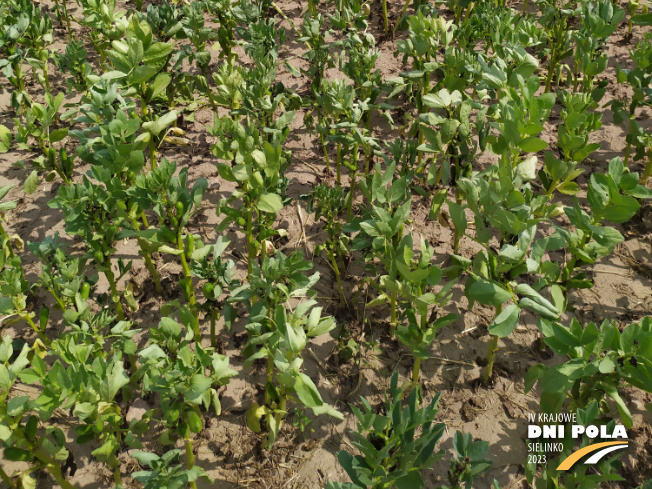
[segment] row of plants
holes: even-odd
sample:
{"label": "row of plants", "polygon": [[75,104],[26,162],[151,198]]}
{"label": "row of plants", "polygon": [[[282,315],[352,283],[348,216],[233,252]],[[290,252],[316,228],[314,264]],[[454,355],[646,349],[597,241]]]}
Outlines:
{"label": "row of plants", "polygon": [[[93,443],[92,457],[107,466],[117,487],[125,485],[123,462],[128,453],[145,469],[129,475],[147,487],[193,487],[208,474],[196,463],[193,442],[209,417],[221,414],[220,390],[236,373],[218,350],[218,337],[245,328],[247,340],[241,349],[244,366],[263,370],[259,396],[248,409],[245,422],[269,450],[280,435],[293,406],[343,420],[342,407],[326,404],[317,385],[305,371],[303,357],[311,339],[329,332],[345,340],[350,333],[327,314],[315,291],[321,274],[308,274],[320,256],[331,270],[340,308],[354,309],[360,297],[372,297],[363,307],[387,307],[390,331],[373,330],[403,344],[412,354],[411,373],[402,383],[393,375],[382,416],[365,400],[352,409],[359,422],[353,437],[360,456],[342,452],[337,456],[353,483],[329,483],[329,487],[423,487],[421,472],[445,455],[434,451],[445,430],[436,420],[438,395],[427,403],[420,388],[420,373],[439,331],[460,318],[448,312],[454,289],[463,287],[470,311],[476,301],[495,310],[487,323],[490,335],[482,381],[491,386],[500,339],[509,337],[526,313],[534,316],[543,342],[569,360],[553,367],[536,365],[526,377],[527,391],[539,382],[542,411],[555,413],[563,405],[589,423],[615,423],[606,398],[612,399],[625,426],[632,427],[632,416],[619,391],[625,383],[652,393],[650,323],[647,318],[620,331],[612,321],[584,326],[572,316],[576,290],[594,286],[588,268],[625,240],[616,226],[629,221],[652,194],[647,185],[652,169],[649,134],[636,120],[642,106],[649,104],[652,38],[649,34],[631,51],[634,69],[618,69],[618,80],[633,88],[630,100],[608,103],[617,123],[627,122],[627,152],[609,163],[607,171],[584,175],[587,159],[601,147],[592,141],[600,128],[606,87],[604,46],[629,13],[630,24],[650,25],[650,14],[630,6],[627,12],[610,2],[537,2],[537,14],[522,14],[499,3],[451,4],[454,22],[428,4],[414,3],[414,15],[405,9],[395,27],[402,37],[395,45],[407,71],[385,80],[376,64],[381,56],[369,24],[369,6],[356,0],[339,2],[330,15],[311,3],[300,30],[290,21],[296,41],[306,47],[299,62],[283,57],[288,35],[276,16],[289,20],[274,2],[195,1],[181,5],[164,3],[119,10],[114,0],[80,0],[82,18],[72,17],[64,0],[51,20],[44,8],[27,0],[0,1],[0,67],[11,88],[12,130],[0,125],[0,151],[30,151],[23,188],[31,195],[45,182],[59,182],[57,195],[47,204],[61,213],[67,234],[78,244],[73,251],[58,234],[27,243],[3,226],[0,281],[3,325],[26,324],[33,332],[14,340],[5,335],[0,349],[0,434],[6,460],[27,462],[27,469],[0,476],[12,488],[34,486],[34,471],[47,470],[62,488],[73,487],[65,473],[75,463],[62,430],[52,418],[56,410],[68,410],[76,419],[76,443]],[[286,233],[276,218],[293,202],[287,194],[293,155],[286,144],[298,112],[319,145],[331,181],[302,196],[308,211],[327,231],[311,257],[278,249]],[[188,170],[163,157],[169,148],[191,144],[183,127],[201,106],[214,110],[214,122],[206,128],[219,177],[237,188],[214,209],[221,219],[213,245],[197,232],[196,219],[208,206],[206,178],[189,181]],[[138,319],[139,299],[127,277],[141,258],[156,294],[164,294],[160,263],[175,263],[178,297],[161,306],[159,327],[142,332]],[[449,478],[451,487],[468,487],[490,468],[488,445],[460,432],[454,436]],[[538,488],[593,487],[619,478],[616,456],[587,473],[559,474],[554,463],[526,467],[527,481]],[[428,202],[430,219],[451,227],[453,253],[437,260],[432,246],[413,232],[416,200]],[[124,407],[137,398],[151,399],[153,407],[140,419],[127,423]],[[277,82],[279,68],[311,82],[302,95]],[[540,137],[555,106],[561,108],[557,138],[552,145]],[[126,261],[116,250],[124,239],[137,243],[140,259]],[[22,261],[27,251],[41,264],[38,280],[30,282]],[[69,40],[64,53],[50,50],[57,21]],[[243,264],[234,262],[228,234],[243,237]],[[38,386],[38,397],[17,395],[16,382]],[[67,88],[58,94],[49,73],[60,68]],[[399,136],[389,140],[378,137],[380,119]],[[153,433],[167,452],[146,452]],[[16,200],[0,204],[9,225]],[[364,265],[365,275],[353,276],[349,266],[355,260]],[[42,96],[29,91],[27,65]],[[477,165],[480,154],[492,154],[492,166]],[[38,312],[34,310],[37,294],[50,295]],[[325,76],[334,67],[347,79]],[[565,440],[565,455],[573,449],[572,440]],[[211,44],[220,60],[212,63]]]}

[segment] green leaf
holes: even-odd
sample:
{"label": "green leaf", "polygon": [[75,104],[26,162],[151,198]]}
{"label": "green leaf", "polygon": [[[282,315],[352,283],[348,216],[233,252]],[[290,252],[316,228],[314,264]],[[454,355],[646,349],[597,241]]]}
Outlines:
{"label": "green leaf", "polygon": [[454,223],[455,227],[458,232],[462,233],[466,230],[467,226],[467,221],[464,209],[463,207],[454,202],[448,202],[449,211],[452,219]]}
{"label": "green leaf", "polygon": [[24,191],[28,194],[33,194],[37,190],[39,183],[39,179],[37,170],[33,170],[27,178],[24,183]]}
{"label": "green leaf", "polygon": [[212,384],[212,380],[209,378],[201,374],[196,374],[191,378],[190,387],[187,393],[187,397],[193,400],[200,396],[210,388]]}
{"label": "green leaf", "polygon": [[103,74],[101,77],[104,80],[112,80],[126,77],[128,75],[122,71],[114,70],[113,71],[109,71]]}
{"label": "green leaf", "polygon": [[496,316],[493,322],[488,327],[490,333],[501,338],[508,336],[515,329],[520,317],[520,309],[516,304],[511,304],[504,308],[502,312]]}
{"label": "green leaf", "polygon": [[161,132],[169,127],[172,123],[176,121],[178,115],[176,110],[173,110],[156,119],[158,120],[146,122],[142,124],[143,129],[154,135],[158,137]]}
{"label": "green leaf", "polygon": [[247,412],[246,417],[247,425],[252,432],[257,433],[261,433],[260,419],[265,415],[266,411],[265,407],[261,406],[254,402],[250,407]]}
{"label": "green leaf", "polygon": [[9,129],[3,125],[0,125],[0,153],[4,153],[8,152],[11,144],[12,139],[12,135]]}
{"label": "green leaf", "polygon": [[617,409],[623,421],[623,423],[627,429],[631,429],[633,426],[633,419],[631,413],[623,400],[620,396],[617,390],[614,386],[604,386],[605,393],[615,401]]}
{"label": "green leaf", "polygon": [[122,362],[118,361],[113,366],[106,380],[106,382],[101,390],[101,394],[106,397],[102,400],[107,401],[113,400],[122,387],[123,387],[129,383],[129,378],[126,374]]}
{"label": "green leaf", "polygon": [[170,83],[172,79],[171,75],[167,73],[159,73],[150,85],[149,84],[148,90],[149,94],[148,101],[150,101],[165,91],[165,90]]}
{"label": "green leaf", "polygon": [[144,65],[142,65],[135,68],[132,74],[131,84],[139,84],[145,82],[155,75],[158,71],[155,67]]}
{"label": "green leaf", "polygon": [[12,398],[7,402],[6,407],[7,414],[12,417],[20,415],[27,410],[27,405],[30,400],[29,396],[18,396],[13,398]]}
{"label": "green leaf", "polygon": [[536,168],[538,160],[536,156],[533,156],[526,159],[519,164],[516,169],[518,176],[524,181],[528,181],[532,180],[536,178]]}
{"label": "green leaf", "polygon": [[49,138],[50,143],[55,143],[60,141],[68,135],[69,129],[67,128],[61,128],[51,131],[50,133]]}
{"label": "green leaf", "polygon": [[286,59],[284,63],[284,64],[286,68],[291,75],[295,77],[301,77],[301,72],[287,61]]}
{"label": "green leaf", "polygon": [[563,194],[570,195],[575,195],[579,193],[580,189],[577,183],[571,181],[567,181],[556,187],[556,190]]}
{"label": "green leaf", "polygon": [[294,387],[296,393],[300,400],[306,407],[315,408],[323,405],[323,401],[313,381],[304,373],[299,373],[296,379]]}
{"label": "green leaf", "polygon": [[467,297],[470,299],[475,300],[483,304],[496,306],[502,304],[512,298],[512,294],[506,289],[495,281],[494,281],[481,278],[474,281],[468,289],[467,292]]}
{"label": "green leaf", "polygon": [[425,485],[419,471],[411,471],[404,476],[400,478],[395,481],[395,485],[396,489],[412,489],[421,488]]}
{"label": "green leaf", "polygon": [[26,462],[31,460],[32,456],[30,451],[15,447],[9,447],[4,449],[4,457],[8,460],[13,461],[17,461]]}
{"label": "green leaf", "polygon": [[522,139],[518,146],[522,151],[530,153],[535,153],[540,151],[548,147],[548,143],[541,139],[536,137],[529,137]]}
{"label": "green leaf", "polygon": [[283,203],[281,198],[279,195],[271,193],[266,193],[261,196],[257,204],[257,208],[263,212],[272,213],[276,213],[280,211],[283,207]]}
{"label": "green leaf", "polygon": [[649,13],[645,14],[635,15],[631,17],[631,20],[633,24],[645,26],[652,26],[652,13]]}
{"label": "green leaf", "polygon": [[110,463],[113,459],[116,453],[120,446],[119,442],[115,437],[110,435],[106,441],[98,448],[90,453],[101,462]]}

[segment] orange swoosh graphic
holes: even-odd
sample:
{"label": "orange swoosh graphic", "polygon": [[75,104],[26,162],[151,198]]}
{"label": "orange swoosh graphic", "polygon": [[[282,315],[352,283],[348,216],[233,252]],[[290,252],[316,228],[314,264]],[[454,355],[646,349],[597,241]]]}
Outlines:
{"label": "orange swoosh graphic", "polygon": [[568,457],[558,466],[556,470],[567,470],[571,468],[577,461],[586,455],[590,453],[598,450],[605,447],[616,445],[626,445],[629,443],[626,441],[616,441],[612,442],[605,442],[589,445],[575,452]]}

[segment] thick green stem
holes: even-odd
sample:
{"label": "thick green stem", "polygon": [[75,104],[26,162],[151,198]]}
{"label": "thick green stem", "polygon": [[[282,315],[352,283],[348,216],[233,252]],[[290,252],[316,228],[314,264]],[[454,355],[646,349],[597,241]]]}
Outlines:
{"label": "thick green stem", "polygon": [[177,236],[177,247],[181,252],[180,257],[184,278],[188,285],[188,296],[187,298],[193,318],[193,328],[195,335],[195,341],[200,342],[201,340],[201,334],[199,330],[199,320],[198,311],[196,305],[196,299],[192,282],[192,274],[186,258],[186,250],[181,233],[179,232]]}
{"label": "thick green stem", "polygon": [[335,255],[332,251],[328,251],[328,253],[333,269],[335,275],[338,288],[339,296],[340,300],[340,304],[344,305],[346,301],[344,296],[341,282],[341,278],[339,269]]}
{"label": "thick green stem", "polygon": [[[160,276],[152,260],[151,256],[149,252],[146,248],[146,243],[142,237],[138,237],[138,243],[141,249],[141,252],[144,259],[147,267],[154,281],[155,287],[157,292],[162,292],[162,288],[160,280]],[[131,218],[131,223],[137,233],[140,229],[140,226],[138,222],[135,218]]]}
{"label": "thick green stem", "polygon": [[48,73],[47,64],[48,63],[47,59],[46,59],[43,66],[43,73],[46,89],[49,93],[50,89],[50,85]]}
{"label": "thick green stem", "polygon": [[[630,142],[627,142],[626,147],[624,162],[624,166],[628,168],[628,164],[631,152],[631,146],[632,146]],[[633,112],[629,119],[628,128],[628,135],[631,134],[632,128]]]}
{"label": "thick green stem", "polygon": [[421,358],[416,358],[414,363],[412,375],[412,382],[416,385],[418,381],[419,377],[422,360]]}
{"label": "thick green stem", "polygon": [[[186,459],[188,471],[194,467],[195,459],[192,443],[192,439],[186,438],[184,442],[186,454]],[[189,486],[193,489],[197,489],[197,485],[195,481],[191,481],[193,482],[189,482]]]}
{"label": "thick green stem", "polygon": [[[459,249],[459,244],[462,233],[457,227],[455,227],[454,236],[454,240],[453,251],[456,255],[457,254]],[[460,192],[457,188],[456,191],[456,201],[458,205],[462,205],[462,197]],[[458,171],[460,170],[455,170]]]}
{"label": "thick green stem", "polygon": [[71,28],[70,17],[68,13],[67,6],[67,2],[68,1],[64,0],[62,1],[63,7],[63,11],[65,19],[67,26],[68,33],[71,37],[72,36],[72,32]]}
{"label": "thick green stem", "polygon": [[390,297],[390,336],[393,337],[396,329],[397,323],[397,292],[391,292]]}
{"label": "thick green stem", "polygon": [[464,17],[464,21],[468,20],[474,8],[475,4],[475,2],[471,2],[466,8]]}
{"label": "thick green stem", "polygon": [[149,142],[149,150],[150,166],[152,170],[156,169],[158,165],[157,164],[156,154],[157,154],[156,146],[153,135]]}
{"label": "thick green stem", "polygon": [[62,300],[58,295],[54,289],[51,289],[51,293],[61,310],[65,312],[66,308]]}
{"label": "thick green stem", "polygon": [[320,134],[320,139],[324,153],[327,169],[327,170],[330,175],[330,163],[328,153],[324,136],[321,132]]}
{"label": "thick green stem", "polygon": [[247,261],[248,279],[251,280],[253,273],[253,261],[255,258],[255,250],[253,242],[252,219],[252,214],[253,210],[245,206],[246,218],[246,232],[245,230],[248,254]]}
{"label": "thick green stem", "polygon": [[211,346],[214,347],[216,346],[216,322],[219,316],[217,311],[215,309],[211,309],[210,314],[210,336]]}
{"label": "thick green stem", "polygon": [[37,334],[41,340],[45,345],[49,347],[50,346],[51,342],[44,334],[40,329],[27,314],[30,314],[26,312],[23,316],[24,319]]}
{"label": "thick green stem", "polygon": [[558,179],[554,179],[551,184],[549,188],[547,189],[546,194],[549,198],[553,196],[552,195],[557,187],[559,183],[559,181]]}
{"label": "thick green stem", "polygon": [[8,486],[9,489],[17,489],[16,486],[11,479],[2,468],[1,466],[0,469],[0,479],[2,479],[4,483]]}
{"label": "thick green stem", "polygon": [[[491,377],[493,372],[493,368],[496,352],[498,347],[498,343],[499,337],[496,335],[492,335],[492,336],[487,355],[487,364],[484,371],[483,375],[483,379],[484,383],[488,383]],[[495,318],[502,312],[502,304],[495,306]]]}
{"label": "thick green stem", "polygon": [[113,471],[113,475],[114,483],[115,483],[117,487],[122,487],[123,482],[122,479],[120,469],[120,464],[119,462],[116,458],[113,467],[112,465]]}
{"label": "thick green stem", "polygon": [[386,35],[389,31],[388,14],[387,4],[387,0],[381,0],[382,4],[383,15],[384,25],[384,31]]}
{"label": "thick green stem", "polygon": [[557,63],[555,58],[556,56],[554,50],[554,46],[553,48],[553,52],[552,52],[548,68],[548,72],[546,80],[545,89],[545,93],[546,93],[550,92],[554,70],[556,69],[556,65]]}
{"label": "thick green stem", "polygon": [[[267,359],[266,385],[273,385],[274,377],[274,357],[270,354]],[[265,388],[265,405],[269,407],[272,400],[270,396],[269,389]]]}
{"label": "thick green stem", "polygon": [[353,149],[352,156],[352,164],[354,169],[353,173],[351,177],[351,181],[350,190],[347,201],[347,221],[351,223],[352,217],[352,208],[356,187],[358,172],[358,145],[355,145]]}
{"label": "thick green stem", "polygon": [[37,449],[34,454],[36,458],[44,464],[49,472],[50,472],[62,489],[76,489],[63,475],[59,463],[55,461],[46,453],[41,449]]}
{"label": "thick green stem", "polygon": [[397,21],[394,25],[393,29],[393,33],[395,33],[398,25],[405,14],[409,6],[411,0],[405,0],[405,2]]}
{"label": "thick green stem", "polygon": [[108,260],[104,273],[109,283],[110,287],[112,301],[114,304],[119,321],[120,320],[124,320],[124,312],[120,300],[120,295],[118,292],[115,280],[115,277],[111,268],[110,260]]}
{"label": "thick green stem", "polygon": [[14,254],[13,247],[11,239],[6,232],[3,225],[2,226],[2,222],[0,219],[0,236],[6,236],[8,240],[7,244],[8,244],[7,249],[9,252],[9,256],[14,258]]}
{"label": "thick green stem", "polygon": [[336,182],[338,187],[341,187],[341,168],[342,152],[341,143],[337,143],[337,150],[336,171]]}
{"label": "thick green stem", "polygon": [[483,382],[488,383],[492,375],[493,370],[493,366],[499,338],[497,335],[492,335],[492,336],[487,356],[487,364],[485,367],[483,375]]}
{"label": "thick green stem", "polygon": [[640,184],[646,187],[648,179],[652,176],[652,153],[648,151],[647,158],[647,163],[644,171],[641,177]]}
{"label": "thick green stem", "polygon": [[285,392],[283,388],[280,395],[281,395],[279,402],[278,410],[275,416],[276,423],[277,427],[277,430],[280,430],[283,424],[283,419],[285,415],[286,408],[287,402],[287,397]]}

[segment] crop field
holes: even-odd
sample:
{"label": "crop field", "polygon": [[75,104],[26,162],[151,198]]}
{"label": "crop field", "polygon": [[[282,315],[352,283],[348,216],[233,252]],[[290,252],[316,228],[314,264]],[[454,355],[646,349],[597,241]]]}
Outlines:
{"label": "crop field", "polygon": [[652,15],[645,0],[437,0],[128,0],[0,0],[0,489],[201,489],[423,489],[652,489]]}

